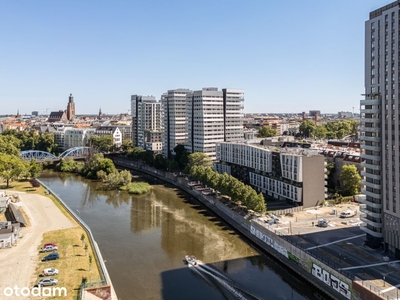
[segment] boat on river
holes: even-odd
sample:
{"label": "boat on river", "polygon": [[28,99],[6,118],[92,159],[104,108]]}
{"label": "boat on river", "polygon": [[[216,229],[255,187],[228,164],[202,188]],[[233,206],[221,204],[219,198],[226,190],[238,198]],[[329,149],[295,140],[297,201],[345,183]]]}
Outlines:
{"label": "boat on river", "polygon": [[196,257],[192,255],[190,256],[191,255],[187,255],[186,254],[185,259],[188,265],[196,266],[198,265]]}

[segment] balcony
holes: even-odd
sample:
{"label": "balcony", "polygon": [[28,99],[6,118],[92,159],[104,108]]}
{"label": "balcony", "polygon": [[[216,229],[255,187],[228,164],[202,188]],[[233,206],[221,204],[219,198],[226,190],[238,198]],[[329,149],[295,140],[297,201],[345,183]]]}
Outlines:
{"label": "balcony", "polygon": [[381,146],[374,146],[361,144],[361,146],[360,144],[361,149],[374,151],[379,151],[381,150]]}
{"label": "balcony", "polygon": [[377,127],[371,127],[361,126],[360,129],[362,132],[372,132],[377,133],[381,132],[381,128]]}
{"label": "balcony", "polygon": [[372,197],[376,199],[380,199],[379,200],[381,199],[381,194],[379,194],[367,191],[365,188],[362,188],[361,191],[362,194]]}
{"label": "balcony", "polygon": [[368,173],[365,171],[361,171],[361,176],[364,177],[370,178],[373,179],[379,180],[381,179],[381,175],[379,175]]}
{"label": "balcony", "polygon": [[381,118],[361,118],[360,121],[361,124],[370,123],[379,123],[381,122]]}
{"label": "balcony", "polygon": [[377,155],[372,155],[364,154],[365,153],[361,154],[361,156],[363,159],[367,159],[376,161],[380,161],[382,160],[381,156]]}
{"label": "balcony", "polygon": [[369,182],[368,182],[365,180],[361,180],[361,184],[367,187],[369,187],[375,189],[381,189],[381,184],[376,184]]}
{"label": "balcony", "polygon": [[379,142],[380,142],[381,138],[379,137],[362,136],[361,137],[360,135],[360,140],[363,141]]}
{"label": "balcony", "polygon": [[361,106],[370,105],[378,105],[380,104],[380,100],[378,98],[376,99],[369,99],[361,100],[360,103]]}
{"label": "balcony", "polygon": [[365,198],[361,198],[360,196],[360,211],[367,213],[367,206],[370,207],[380,209],[382,209],[383,205],[382,203],[376,203],[369,201]]}
{"label": "balcony", "polygon": [[378,238],[383,238],[383,233],[374,231],[366,227],[366,224],[362,224],[360,227],[360,229],[366,233]]}
{"label": "balcony", "polygon": [[377,108],[372,108],[374,109],[362,109],[361,108],[360,113],[364,113],[377,114],[381,112],[381,110]]}
{"label": "balcony", "polygon": [[377,165],[366,163],[366,161],[362,161],[364,162],[360,162],[362,163],[360,164],[362,168],[363,167],[368,168],[374,170],[381,170],[381,166],[379,165]]}
{"label": "balcony", "polygon": [[368,224],[373,227],[380,228],[384,227],[382,223],[375,222],[371,220],[367,219],[367,217],[364,217],[360,215],[360,220],[367,224]]}

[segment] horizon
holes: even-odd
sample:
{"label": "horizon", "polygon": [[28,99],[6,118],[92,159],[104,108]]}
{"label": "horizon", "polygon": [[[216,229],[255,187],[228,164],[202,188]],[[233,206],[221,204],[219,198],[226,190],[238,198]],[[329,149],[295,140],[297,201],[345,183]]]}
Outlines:
{"label": "horizon", "polygon": [[209,86],[244,89],[244,113],[260,110],[270,113],[276,113],[290,107],[292,111],[358,111],[364,90],[364,25],[371,11],[393,2],[385,0],[321,1],[317,0],[276,2],[262,1],[248,3],[222,0],[216,3],[206,0],[199,3],[179,0],[144,2],[139,1],[93,2],[53,2],[42,0],[33,2],[0,2],[0,22],[3,26],[3,41],[0,53],[3,58],[3,72],[0,82],[0,114],[14,115],[18,109],[21,114],[65,109],[69,94],[73,94],[77,112],[90,110],[91,106],[101,107],[104,115],[130,111],[130,95],[155,95],[157,100],[168,90],[183,87],[196,90]]}

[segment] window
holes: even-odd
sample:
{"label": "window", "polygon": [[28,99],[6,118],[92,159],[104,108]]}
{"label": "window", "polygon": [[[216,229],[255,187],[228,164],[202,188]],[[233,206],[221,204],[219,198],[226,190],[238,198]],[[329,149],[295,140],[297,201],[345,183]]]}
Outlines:
{"label": "window", "polygon": [[375,28],[375,23],[373,22],[371,22],[371,30],[374,30]]}

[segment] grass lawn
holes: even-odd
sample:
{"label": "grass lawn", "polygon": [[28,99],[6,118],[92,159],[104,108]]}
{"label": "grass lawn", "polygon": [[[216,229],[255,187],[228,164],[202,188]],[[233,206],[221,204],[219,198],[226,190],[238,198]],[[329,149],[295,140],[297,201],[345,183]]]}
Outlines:
{"label": "grass lawn", "polygon": [[[77,299],[83,276],[86,277],[88,282],[98,281],[101,279],[99,270],[95,261],[93,253],[85,231],[80,227],[75,227],[73,228],[58,230],[46,233],[43,236],[42,245],[47,242],[53,242],[58,244],[58,251],[60,258],[56,260],[41,262],[38,263],[37,272],[37,282],[44,277],[39,277],[39,274],[46,268],[55,268],[59,270],[59,274],[51,277],[57,278],[59,281],[57,287],[66,287],[68,294],[68,299]],[[45,253],[39,253],[39,258],[40,260],[52,252],[47,252]],[[89,255],[92,255],[92,265],[89,264]],[[83,248],[81,238],[82,234],[84,234],[85,238],[83,242]],[[88,247],[87,253],[84,248],[87,243]],[[48,299],[56,299],[56,297],[45,298]],[[40,248],[39,246],[38,251],[39,252]]]}

